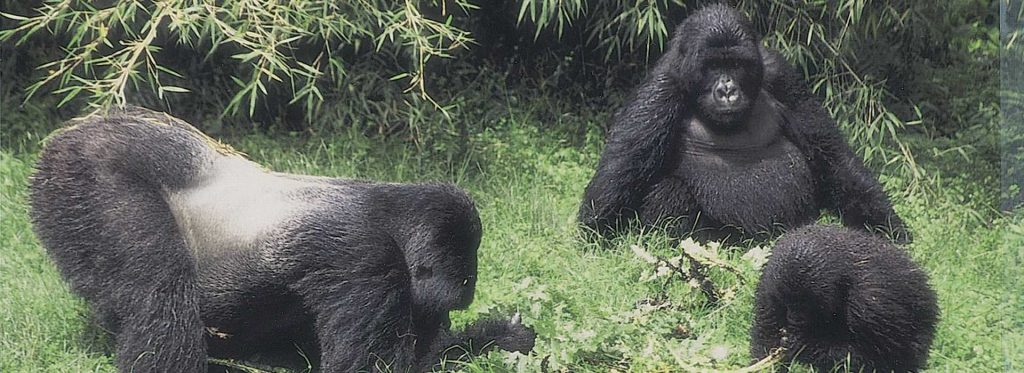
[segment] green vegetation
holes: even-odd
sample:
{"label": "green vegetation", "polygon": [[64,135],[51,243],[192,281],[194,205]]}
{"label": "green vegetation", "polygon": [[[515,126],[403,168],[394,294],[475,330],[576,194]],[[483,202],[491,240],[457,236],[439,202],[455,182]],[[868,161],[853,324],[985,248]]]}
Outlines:
{"label": "green vegetation", "polygon": [[[281,171],[396,181],[449,180],[467,188],[478,201],[486,234],[481,250],[478,298],[469,310],[455,314],[456,323],[470,321],[493,310],[518,310],[541,336],[535,353],[526,357],[495,353],[467,364],[466,371],[539,371],[543,365],[554,371],[656,371],[737,369],[748,364],[747,344],[758,253],[744,248],[719,248],[717,254],[740,273],[739,277],[719,267],[711,270],[718,287],[736,291],[718,306],[710,305],[696,289],[673,275],[651,278],[656,269],[631,250],[633,244],[665,259],[679,254],[659,232],[620,238],[604,249],[579,240],[574,218],[579,198],[598,158],[601,142],[595,128],[607,113],[555,112],[547,105],[553,98],[510,91],[498,91],[507,103],[483,98],[465,104],[479,109],[487,130],[468,134],[462,150],[420,146],[400,136],[384,137],[353,130],[315,136],[288,137],[248,134],[223,139],[259,162]],[[928,272],[941,300],[942,318],[929,363],[932,371],[999,371],[1024,369],[1024,298],[1020,294],[1024,221],[997,213],[999,168],[982,146],[963,149],[963,141],[907,136],[908,144],[917,155],[925,176],[917,187],[906,193],[908,181],[883,170],[881,179],[917,237],[908,250]],[[105,340],[90,322],[88,308],[67,290],[30,231],[25,200],[26,181],[36,153],[4,148],[0,154],[0,196],[2,200],[0,275],[0,371],[113,371],[109,355],[103,355]],[[588,135],[573,137],[561,128],[592,128]],[[494,86],[469,86],[473,92],[501,89]],[[544,130],[554,115],[559,125]]]}
{"label": "green vegetation", "polygon": [[[484,224],[478,295],[470,309],[453,315],[458,325],[493,311],[518,310],[540,335],[535,353],[525,357],[496,352],[464,365],[465,371],[687,371],[739,369],[750,364],[747,349],[753,292],[764,250],[747,247],[704,248],[735,270],[713,267],[710,276],[728,294],[719,305],[708,304],[700,291],[673,274],[661,275],[633,247],[667,259],[681,254],[660,231],[627,236],[602,248],[579,239],[574,214],[602,147],[602,128],[660,48],[671,25],[701,1],[651,1],[522,0],[514,2],[357,1],[328,6],[306,1],[121,1],[97,10],[89,1],[47,1],[50,27],[31,30],[39,1],[5,5],[0,29],[0,68],[6,79],[0,87],[0,372],[114,371],[107,336],[93,324],[86,304],[71,294],[31,232],[25,188],[42,138],[62,122],[97,105],[127,102],[164,110],[188,120],[276,171],[394,181],[450,180],[469,190],[477,201]],[[879,177],[916,237],[907,250],[930,275],[943,312],[928,367],[935,372],[1024,371],[1024,216],[999,211],[1000,202],[1019,198],[1020,151],[1005,160],[1001,191],[1000,146],[1021,149],[1019,128],[998,128],[1000,109],[997,92],[999,36],[992,9],[1009,1],[892,2],[771,0],[739,2],[771,44],[804,70],[810,82]],[[1021,61],[1019,32],[1002,34],[1004,58]],[[1020,113],[1020,93],[1004,91],[1001,97]],[[303,114],[294,122],[285,113],[297,106]],[[66,61],[38,71],[32,68],[51,61]],[[26,91],[41,90],[26,101]]]}
{"label": "green vegetation", "polygon": [[[62,52],[45,52],[33,83],[27,87],[28,97],[49,91],[61,98],[58,105],[101,107],[142,101],[137,96],[148,95],[155,105],[183,106],[173,97],[198,93],[216,99],[221,115],[253,117],[265,105],[302,107],[307,119],[321,115],[331,96],[351,88],[361,61],[368,60],[390,80],[404,81],[406,95],[395,100],[440,110],[447,121],[456,105],[443,90],[427,87],[448,74],[436,70],[442,59],[473,59],[481,55],[518,53],[541,76],[552,69],[575,80],[589,76],[584,71],[606,69],[606,64],[643,65],[662,51],[674,25],[690,10],[715,1],[540,0],[496,1],[472,0],[439,1],[433,0],[322,2],[307,1],[237,0],[206,2],[191,0],[114,2],[103,6],[86,0],[44,0],[14,5],[0,14],[5,25],[0,40],[25,46],[42,39],[61,46]],[[882,2],[859,0],[792,2],[788,0],[739,1],[739,5],[771,45],[800,67],[867,159],[899,164],[916,177],[913,155],[895,134],[906,126],[920,124],[922,116],[932,120],[929,130],[948,132],[964,127],[964,120],[948,119],[974,109],[975,100],[958,100],[950,86],[980,91],[976,96],[991,95],[999,38],[991,16],[996,3],[990,0],[961,0],[935,4],[910,1]],[[226,66],[216,72],[222,84],[212,84],[196,66],[212,64]],[[947,81],[942,67],[966,65],[953,75],[964,79]],[[925,93],[930,102],[917,106]],[[965,110],[947,111],[946,105]]]}

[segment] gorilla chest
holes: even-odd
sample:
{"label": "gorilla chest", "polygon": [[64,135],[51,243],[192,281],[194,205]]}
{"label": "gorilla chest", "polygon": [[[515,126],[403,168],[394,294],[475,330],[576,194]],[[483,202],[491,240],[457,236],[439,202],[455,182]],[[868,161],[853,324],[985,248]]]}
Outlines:
{"label": "gorilla chest", "polygon": [[779,226],[789,227],[801,224],[817,217],[815,182],[805,156],[782,132],[776,120],[768,119],[747,124],[743,130],[724,134],[714,133],[698,120],[691,120],[686,129],[677,140],[677,161],[671,175],[683,179],[701,213],[722,224],[740,227],[748,232],[774,229]]}

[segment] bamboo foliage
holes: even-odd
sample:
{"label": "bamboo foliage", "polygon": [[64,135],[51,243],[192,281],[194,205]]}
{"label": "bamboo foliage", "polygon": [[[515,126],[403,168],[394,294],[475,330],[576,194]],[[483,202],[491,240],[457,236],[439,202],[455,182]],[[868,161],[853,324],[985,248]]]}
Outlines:
{"label": "bamboo foliage", "polygon": [[[473,41],[468,33],[452,24],[450,11],[465,11],[473,6],[466,0],[449,1],[456,9],[443,8],[442,22],[421,14],[419,1],[360,0],[348,2],[257,0],[216,1],[208,0],[117,1],[106,7],[98,7],[88,0],[47,0],[37,9],[35,15],[0,14],[19,23],[17,27],[0,31],[0,40],[23,42],[34,34],[43,33],[68,36],[64,57],[41,66],[46,75],[28,88],[26,100],[47,87],[56,86],[52,91],[63,96],[61,105],[85,92],[94,108],[125,104],[125,91],[131,87],[145,87],[160,94],[189,92],[187,88],[163,84],[160,77],[181,75],[160,64],[159,52],[166,43],[180,43],[193,46],[200,42],[210,42],[209,53],[226,46],[242,51],[231,57],[252,67],[245,75],[233,76],[238,89],[224,111],[233,115],[246,107],[251,115],[257,99],[266,93],[269,84],[284,84],[293,88],[293,102],[303,101],[310,111],[323,100],[319,81],[342,81],[347,71],[343,60],[331,54],[339,44],[357,51],[367,43],[379,52],[410,55],[410,71],[394,78],[408,80],[408,90],[429,98],[424,87],[424,66],[429,59],[450,57],[450,52]],[[299,58],[294,50],[305,44],[323,52],[310,59]]]}
{"label": "bamboo foliage", "polygon": [[[337,1],[289,0],[137,0],[105,2],[103,7],[89,0],[45,0],[32,15],[0,13],[18,26],[0,32],[0,40],[22,42],[36,34],[58,35],[66,39],[64,56],[41,67],[46,74],[28,89],[28,97],[48,90],[63,96],[61,104],[84,94],[93,108],[124,104],[131,89],[149,89],[161,96],[188,92],[190,88],[164,83],[182,75],[161,63],[160,49],[176,42],[209,53],[227,49],[243,68],[233,74],[235,91],[225,108],[225,114],[252,113],[257,102],[272,86],[289,88],[292,103],[301,103],[312,114],[324,99],[325,84],[345,81],[349,66],[338,50],[373,51],[405,63],[405,72],[392,77],[405,83],[407,91],[442,109],[444,104],[432,99],[426,87],[428,61],[454,57],[458,49],[470,47],[474,42],[465,25],[477,7],[474,0],[365,0]],[[928,29],[930,24],[918,21],[924,5],[908,1],[828,0],[742,0],[736,4],[765,35],[765,41],[802,69],[815,90],[868,159],[888,164],[914,165],[912,158],[895,134],[920,119],[901,120],[882,103],[890,96],[885,87],[887,77],[864,75],[862,66],[872,64],[871,59],[858,56],[858,46],[897,31]],[[518,0],[512,4],[515,20],[538,39],[544,32],[560,37],[571,31],[583,37],[583,48],[598,51],[609,64],[641,54],[649,59],[662,51],[678,16],[712,1],[678,0]],[[428,9],[440,9],[440,14],[423,14]],[[311,55],[297,51],[319,51]]]}

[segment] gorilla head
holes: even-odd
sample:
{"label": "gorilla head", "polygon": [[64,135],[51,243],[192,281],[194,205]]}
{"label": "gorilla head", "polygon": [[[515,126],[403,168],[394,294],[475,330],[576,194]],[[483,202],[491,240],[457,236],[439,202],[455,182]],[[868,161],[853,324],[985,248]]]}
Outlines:
{"label": "gorilla head", "polygon": [[676,30],[671,53],[680,53],[684,61],[676,69],[681,81],[691,85],[685,88],[690,105],[696,105],[701,120],[708,121],[715,127],[726,129],[735,127],[744,121],[750,112],[762,84],[763,67],[759,49],[759,39],[747,19],[734,9],[719,4],[706,7],[687,18]]}
{"label": "gorilla head", "polygon": [[[407,257],[411,271],[413,300],[417,308],[428,314],[446,314],[449,310],[466,308],[473,301],[477,269],[477,252],[482,236],[481,223],[473,203],[465,194],[448,185],[438,184],[432,186],[437,190],[417,191],[419,195],[407,197],[400,209],[407,211],[396,216],[414,217],[415,225],[402,224],[395,228],[406,231],[409,238],[406,246],[416,254]],[[461,196],[457,203],[440,206],[435,201],[439,196]],[[434,229],[421,229],[427,227]]]}
{"label": "gorilla head", "polygon": [[447,230],[448,234],[433,238],[437,241],[429,247],[455,247],[468,249],[461,252],[453,250],[449,251],[440,251],[453,257],[442,258],[428,257],[432,262],[413,265],[412,276],[414,301],[420,308],[435,307],[439,313],[455,309],[465,309],[473,300],[477,269],[476,251],[480,241],[480,222],[475,222],[475,234],[461,231]]}

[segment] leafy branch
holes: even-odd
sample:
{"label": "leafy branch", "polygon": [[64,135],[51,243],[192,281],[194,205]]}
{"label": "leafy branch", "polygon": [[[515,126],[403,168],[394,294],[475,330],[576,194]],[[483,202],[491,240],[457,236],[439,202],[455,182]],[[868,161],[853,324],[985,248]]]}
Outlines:
{"label": "leafy branch", "polygon": [[[181,75],[167,67],[159,52],[170,43],[179,43],[195,47],[200,40],[211,43],[208,53],[224,48],[235,53],[230,57],[244,67],[231,78],[238,87],[224,112],[234,115],[244,108],[252,115],[258,99],[267,94],[269,85],[284,85],[292,91],[292,103],[302,101],[308,112],[314,110],[324,99],[320,85],[327,81],[339,82],[345,79],[347,62],[334,52],[341,46],[357,51],[372,40],[377,52],[410,62],[410,72],[397,75],[394,79],[409,79],[409,90],[440,107],[429,95],[424,85],[426,65],[431,58],[450,58],[452,51],[472,43],[469,33],[455,26],[447,5],[442,4],[442,21],[431,19],[420,11],[421,1],[407,0],[396,3],[384,0],[361,0],[348,3],[300,1],[254,0],[174,0],[152,1],[135,0],[116,2],[105,8],[98,8],[86,0],[50,0],[43,3],[32,17],[0,12],[3,17],[19,22],[16,27],[0,31],[0,40],[23,43],[35,34],[68,35],[63,57],[40,66],[47,73],[28,88],[26,100],[54,84],[53,93],[62,95],[61,106],[85,92],[89,97],[88,104],[94,108],[125,105],[129,88],[147,87],[163,98],[165,93],[186,93],[187,88],[163,84],[160,77]],[[454,4],[464,12],[473,7],[467,0],[454,0]],[[320,51],[312,56],[296,52],[301,49]]]}

